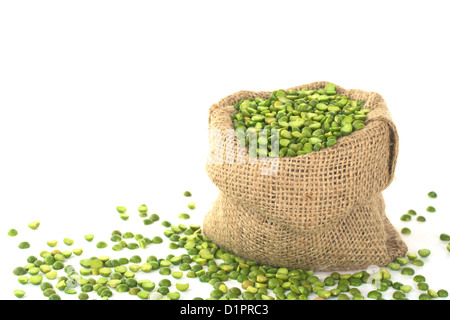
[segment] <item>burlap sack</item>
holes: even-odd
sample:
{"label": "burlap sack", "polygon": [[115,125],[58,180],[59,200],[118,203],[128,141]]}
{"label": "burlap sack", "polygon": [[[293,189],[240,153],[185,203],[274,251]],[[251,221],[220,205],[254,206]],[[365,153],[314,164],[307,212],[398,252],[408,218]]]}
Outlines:
{"label": "burlap sack", "polygon": [[[398,135],[384,100],[378,93],[359,90],[347,90],[337,86],[337,93],[358,100],[366,100],[364,107],[370,109],[365,128],[339,139],[334,146],[301,156],[280,158],[278,171],[273,175],[261,175],[262,163],[250,164],[246,155],[246,164],[208,163],[206,167],[209,177],[221,192],[203,223],[203,232],[209,239],[240,257],[266,265],[305,269],[319,271],[362,269],[372,265],[384,266],[396,257],[406,255],[407,247],[386,216],[384,202],[381,192],[392,182],[398,153]],[[230,115],[234,112],[233,105],[242,98],[269,98],[270,92],[240,91],[221,100],[210,108],[209,127],[223,131],[233,127]],[[292,88],[297,91],[305,87],[309,89],[323,88],[328,82],[317,82]],[[223,160],[228,156],[235,156],[236,148],[223,148]]]}

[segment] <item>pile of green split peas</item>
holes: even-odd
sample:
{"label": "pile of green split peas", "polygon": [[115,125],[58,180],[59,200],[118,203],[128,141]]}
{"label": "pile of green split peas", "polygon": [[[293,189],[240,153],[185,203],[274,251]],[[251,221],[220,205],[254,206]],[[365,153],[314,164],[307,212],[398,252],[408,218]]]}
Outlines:
{"label": "pile of green split peas", "polygon": [[336,93],[336,87],[333,83],[329,83],[324,88],[316,90],[303,89],[297,92],[292,90],[286,91],[282,89],[272,92],[268,100],[258,98],[250,99],[243,99],[237,102],[234,107],[238,112],[231,116],[239,143],[243,146],[250,146],[249,151],[250,156],[292,157],[309,153],[333,146],[339,137],[348,135],[353,132],[364,128],[369,109],[363,109],[364,101],[351,100]]}
{"label": "pile of green split peas", "polygon": [[[408,293],[414,290],[421,292],[419,299],[424,300],[448,297],[448,292],[443,289],[436,291],[430,288],[424,276],[416,273],[412,266],[422,267],[426,258],[432,253],[427,249],[422,249],[415,253],[408,253],[406,257],[399,257],[372,275],[365,271],[341,274],[336,271],[321,279],[310,270],[281,268],[259,265],[254,262],[246,261],[221,248],[201,234],[201,229],[199,225],[172,224],[166,220],[160,224],[167,228],[163,233],[169,241],[169,249],[185,248],[186,253],[179,255],[168,254],[164,259],[151,255],[144,259],[138,254],[113,260],[109,256],[88,257],[80,260],[78,269],[68,263],[73,255],[82,255],[82,248],[71,251],[42,251],[39,256],[28,256],[26,265],[17,267],[13,271],[21,285],[25,285],[29,283],[40,288],[44,297],[50,300],[61,300],[61,294],[77,295],[80,300],[99,299],[107,300],[117,293],[127,293],[145,300],[178,300],[189,287],[189,283],[177,282],[181,277],[194,278],[201,282],[211,284],[212,290],[206,300],[316,300],[333,299],[342,300],[387,299],[404,300],[408,299]],[[111,242],[118,246],[115,251],[143,249],[150,244],[159,244],[164,242],[162,237],[147,238],[142,235],[114,230],[111,234]],[[415,288],[410,285],[392,281],[390,276],[397,272],[415,283]],[[136,280],[136,274],[148,274],[149,278],[156,272],[164,278],[157,283],[148,279]],[[374,288],[365,297],[358,288],[366,284]],[[147,207],[143,204],[139,209],[140,217],[147,217]],[[24,290],[14,290],[15,297],[22,298],[26,294]],[[391,297],[383,296],[390,287],[395,290]],[[85,235],[85,241],[93,241],[94,235]],[[443,234],[440,240],[449,241],[450,236]],[[73,244],[73,240],[66,238],[63,242]],[[11,237],[17,235],[16,230],[8,233]],[[191,192],[184,192],[184,196],[191,197]],[[125,211],[124,207],[118,207],[117,212]],[[190,203],[189,208],[194,209],[196,204]],[[239,283],[238,287],[229,285],[233,283]],[[205,300],[201,296],[193,300]],[[100,250],[105,246],[96,244]]]}

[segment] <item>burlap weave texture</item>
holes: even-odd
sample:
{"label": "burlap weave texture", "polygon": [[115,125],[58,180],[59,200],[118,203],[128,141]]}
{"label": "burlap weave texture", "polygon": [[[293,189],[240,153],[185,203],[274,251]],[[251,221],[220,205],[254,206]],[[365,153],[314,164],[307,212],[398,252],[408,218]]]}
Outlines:
{"label": "burlap weave texture", "polygon": [[[373,265],[384,265],[407,252],[407,247],[386,216],[384,201],[381,192],[392,182],[398,154],[398,134],[385,102],[378,93],[352,89],[348,90],[336,85],[336,92],[356,100],[366,100],[364,108],[370,109],[366,122],[366,127],[338,140],[334,146],[315,152],[295,157],[284,157],[279,159],[279,167],[274,175],[261,175],[262,163],[250,164],[247,155],[245,164],[208,163],[206,167],[208,175],[221,192],[203,223],[203,233],[214,242],[243,258],[266,265],[306,269],[318,271],[361,269]],[[240,91],[221,100],[210,107],[209,126],[224,132],[233,127],[230,115],[234,112],[233,105],[242,98],[269,98],[270,92]],[[309,89],[323,88],[328,82],[317,82],[292,88],[297,91],[305,87]],[[236,149],[223,148],[223,159],[236,155]]]}

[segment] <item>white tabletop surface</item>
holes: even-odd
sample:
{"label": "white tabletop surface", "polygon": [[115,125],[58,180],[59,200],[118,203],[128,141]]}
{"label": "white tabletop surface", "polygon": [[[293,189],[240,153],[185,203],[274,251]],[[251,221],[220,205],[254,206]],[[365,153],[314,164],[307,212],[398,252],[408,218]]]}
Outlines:
{"label": "white tabletop surface", "polygon": [[[385,98],[400,136],[400,150],[394,181],[384,192],[387,215],[397,229],[408,226],[413,234],[403,237],[412,252],[426,247],[433,252],[422,268],[416,267],[417,273],[425,275],[432,289],[450,289],[450,253],[438,236],[442,233],[450,234],[450,197],[448,159],[450,106],[448,97],[450,67],[447,31],[450,27],[445,1],[435,1],[426,5],[409,1],[380,1],[334,1],[303,3],[296,1],[229,1],[221,5],[207,1],[146,2],[88,1],[4,2],[0,3],[0,148],[1,152],[0,185],[2,262],[0,268],[4,276],[0,299],[12,299],[14,289],[26,290],[25,299],[44,299],[39,289],[30,284],[21,286],[12,272],[13,268],[25,264],[26,257],[48,249],[47,240],[58,240],[60,250],[84,248],[84,259],[93,255],[128,256],[133,255],[165,257],[169,253],[184,253],[182,249],[170,251],[167,240],[144,250],[113,252],[108,248],[100,252],[94,247],[97,241],[108,240],[112,230],[130,231],[148,236],[161,235],[164,228],[158,224],[144,226],[136,208],[144,202],[152,213],[159,213],[161,220],[200,224],[219,192],[206,175],[208,107],[220,99],[239,90],[274,90],[321,80],[331,81],[343,87],[379,92]],[[209,297],[210,285],[184,278],[177,282],[190,281],[191,287],[181,298]],[[411,208],[427,218],[427,223],[403,222],[398,218]],[[189,222],[176,218],[191,200],[197,204]],[[115,209],[119,204],[127,207],[131,219],[122,222]],[[42,222],[39,230],[31,231],[26,225],[35,220]],[[20,241],[30,241],[31,249],[19,250],[17,246]],[[61,243],[64,237],[74,238],[75,242],[71,248]],[[14,238],[6,236],[9,228],[16,228],[20,234]],[[88,244],[82,237],[89,233],[95,234],[95,240]],[[160,274],[137,275],[157,282]],[[413,283],[408,278],[395,274],[396,282]],[[427,194],[431,189],[438,193],[438,199],[428,199]],[[192,199],[182,197],[183,190],[193,191]],[[426,213],[428,204],[437,207],[437,213]],[[115,294],[114,299],[131,298],[125,294]],[[411,299],[417,298],[418,291],[408,294]],[[77,297],[62,294],[64,300]],[[77,266],[76,257],[69,262]]]}

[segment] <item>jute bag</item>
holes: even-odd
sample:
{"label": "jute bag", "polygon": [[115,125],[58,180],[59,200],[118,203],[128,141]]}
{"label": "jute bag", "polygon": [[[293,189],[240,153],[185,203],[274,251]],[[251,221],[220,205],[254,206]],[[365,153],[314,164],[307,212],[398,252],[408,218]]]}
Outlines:
{"label": "jute bag", "polygon": [[[262,167],[268,165],[259,159],[256,164],[249,163],[248,153],[243,164],[218,163],[210,162],[206,165],[208,176],[221,192],[203,223],[203,233],[215,243],[242,258],[265,265],[320,271],[364,269],[371,265],[385,265],[397,257],[406,255],[407,247],[386,216],[384,201],[381,192],[392,182],[398,154],[398,135],[384,100],[378,93],[344,88],[336,86],[337,93],[353,99],[366,101],[364,108],[370,109],[366,122],[366,127],[347,136],[339,138],[334,146],[301,156],[279,158],[279,166],[275,174],[261,174]],[[221,100],[210,108],[209,127],[224,132],[223,137],[225,144],[225,130],[234,128],[230,116],[235,111],[232,106],[242,98],[269,98],[270,92],[240,91]],[[317,82],[292,88],[296,91],[306,88],[311,89],[323,88],[328,82]],[[236,138],[233,148],[223,148],[223,158],[236,156]]]}

